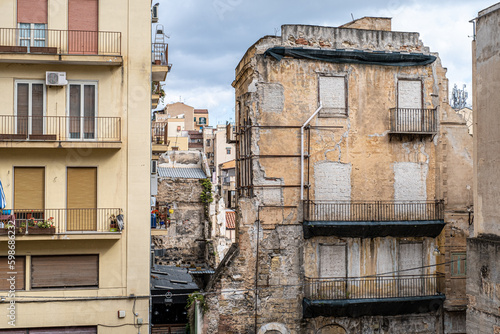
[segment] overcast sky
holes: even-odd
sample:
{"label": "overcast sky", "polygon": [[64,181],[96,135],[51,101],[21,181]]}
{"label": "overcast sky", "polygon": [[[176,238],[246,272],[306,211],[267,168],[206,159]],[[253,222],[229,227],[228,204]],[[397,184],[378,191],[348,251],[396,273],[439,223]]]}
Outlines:
{"label": "overcast sky", "polygon": [[439,52],[443,65],[448,68],[447,76],[450,83],[450,93],[454,83],[458,84],[460,89],[466,83],[470,101],[471,91],[471,45],[472,25],[469,21],[477,16],[477,12],[494,4],[495,0],[436,0],[405,1],[401,0],[353,0],[349,1],[331,0],[313,1],[283,0],[155,0],[160,3],[159,10],[159,23],[164,25],[169,45],[169,61],[173,66],[163,86],[166,93],[165,104],[181,101],[198,109],[207,108],[210,114],[210,125],[214,126],[234,118],[234,91],[231,85],[235,74],[234,69],[248,48],[261,37],[267,35],[280,35],[281,24],[305,24],[331,26],[335,27],[351,21],[351,14],[356,19],[365,16],[377,16],[392,17],[392,30],[419,32],[421,40],[434,52]]}

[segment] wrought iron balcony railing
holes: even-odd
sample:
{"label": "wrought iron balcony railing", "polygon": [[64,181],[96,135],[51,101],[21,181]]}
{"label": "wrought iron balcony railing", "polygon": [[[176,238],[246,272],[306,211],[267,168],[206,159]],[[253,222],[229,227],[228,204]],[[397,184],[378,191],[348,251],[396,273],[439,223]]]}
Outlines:
{"label": "wrought iron balcony railing", "polygon": [[[0,221],[4,229],[9,222],[14,225],[17,230],[15,234],[30,234],[31,226],[38,232],[45,230],[56,234],[67,233],[110,232],[111,217],[119,215],[122,211],[120,208],[83,208],[81,209],[20,209],[0,210],[4,214],[0,214]],[[49,225],[54,225],[53,229],[46,228],[38,229],[35,225],[45,222]],[[35,233],[38,234],[51,234],[49,233]]]}
{"label": "wrought iron balcony railing", "polygon": [[421,109],[399,108],[390,108],[390,119],[391,125],[390,129],[391,133],[410,134],[432,134],[437,132],[437,109]]}
{"label": "wrought iron balcony railing", "polygon": [[444,219],[444,203],[441,199],[437,201],[414,201],[410,202],[368,201],[341,201],[337,202],[319,201],[304,201],[304,221],[347,221],[353,222],[368,221],[431,221]]}
{"label": "wrought iron balcony railing", "polygon": [[0,53],[19,53],[42,54],[75,55],[98,55],[121,56],[121,32],[93,31],[70,30],[37,29],[19,28],[0,28]]}
{"label": "wrought iron balcony railing", "polygon": [[168,44],[166,43],[152,43],[152,63],[156,65],[171,66],[168,62]]}
{"label": "wrought iron balcony railing", "polygon": [[392,277],[368,277],[358,278],[354,277],[346,278],[306,278],[304,291],[305,297],[311,300],[367,299],[370,298],[376,299],[406,297],[434,296],[444,293],[444,275],[439,273],[430,275],[411,275]]}
{"label": "wrought iron balcony railing", "polygon": [[121,118],[117,117],[84,117],[62,116],[12,116],[0,115],[0,141],[61,141],[68,142],[72,141],[117,142],[121,142]]}

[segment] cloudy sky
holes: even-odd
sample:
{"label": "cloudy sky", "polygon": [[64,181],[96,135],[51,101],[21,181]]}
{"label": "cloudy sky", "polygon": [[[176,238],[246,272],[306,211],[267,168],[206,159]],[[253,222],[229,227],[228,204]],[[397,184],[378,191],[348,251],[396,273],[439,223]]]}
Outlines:
{"label": "cloudy sky", "polygon": [[449,69],[447,74],[450,84],[450,92],[455,82],[460,88],[466,83],[470,98],[471,94],[471,46],[472,24],[468,22],[476,16],[479,11],[495,3],[495,0],[368,0],[353,0],[349,1],[331,0],[311,0],[307,1],[289,0],[155,0],[160,3],[159,12],[159,23],[164,25],[169,45],[169,62],[173,64],[172,70],[163,84],[166,94],[165,103],[169,103],[181,101],[196,108],[208,108],[210,113],[210,125],[215,125],[234,118],[234,91],[231,84],[234,79],[235,67],[248,48],[261,37],[267,35],[280,35],[281,24],[303,24],[333,26],[338,26],[351,21],[351,15],[356,19],[365,16],[377,16],[392,17],[392,30],[397,31],[412,31],[420,33],[421,40],[435,52],[439,52],[443,65]]}

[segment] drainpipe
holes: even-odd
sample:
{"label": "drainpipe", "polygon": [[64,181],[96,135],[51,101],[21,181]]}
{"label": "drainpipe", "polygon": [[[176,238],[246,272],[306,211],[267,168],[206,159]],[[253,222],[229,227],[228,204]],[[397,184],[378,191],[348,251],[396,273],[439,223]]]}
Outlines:
{"label": "drainpipe", "polygon": [[[302,126],[300,130],[301,134],[301,187],[300,191],[301,201],[303,201],[304,197],[304,129],[309,123],[319,112],[322,108],[322,103],[320,102],[318,109],[312,114]],[[308,154],[310,153],[309,151]]]}

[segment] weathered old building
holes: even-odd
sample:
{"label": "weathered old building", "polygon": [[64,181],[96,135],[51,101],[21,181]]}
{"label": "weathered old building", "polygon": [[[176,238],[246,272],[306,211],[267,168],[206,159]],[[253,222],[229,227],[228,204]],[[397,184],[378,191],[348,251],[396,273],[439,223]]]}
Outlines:
{"label": "weathered old building", "polygon": [[463,333],[465,329],[465,278],[463,270],[466,238],[468,234],[472,179],[472,141],[463,118],[448,106],[448,81],[438,56],[422,44],[417,33],[391,31],[391,20],[386,18],[363,18],[338,28],[300,25],[283,25],[280,36],[265,36],[250,47],[236,68],[236,158],[237,206],[236,247],[230,249],[217,270],[212,285],[217,293],[208,299],[212,308],[205,318],[207,333]]}
{"label": "weathered old building", "polygon": [[467,255],[468,259],[467,274],[467,294],[468,298],[467,321],[467,333],[500,333],[500,273],[499,269],[500,257],[500,211],[499,206],[500,172],[498,168],[500,134],[498,130],[500,126],[500,117],[499,113],[500,99],[498,92],[500,88],[500,59],[499,55],[500,39],[498,32],[500,21],[500,2],[478,13],[475,23],[475,36],[472,44],[473,60],[473,99],[474,121],[474,231],[467,243]]}

